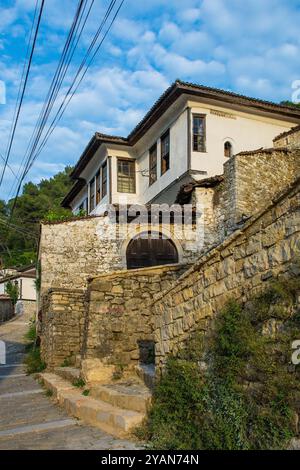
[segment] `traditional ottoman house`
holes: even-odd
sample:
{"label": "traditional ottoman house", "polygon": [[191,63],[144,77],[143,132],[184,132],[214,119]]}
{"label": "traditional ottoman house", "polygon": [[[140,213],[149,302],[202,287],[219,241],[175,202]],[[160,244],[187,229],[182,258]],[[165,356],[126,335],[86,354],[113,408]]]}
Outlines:
{"label": "traditional ottoman house", "polygon": [[[71,208],[75,217],[70,220],[42,224],[39,255],[41,267],[40,314],[41,353],[50,370],[66,362],[78,366],[69,373],[80,375],[90,384],[96,398],[101,398],[100,409],[109,402],[136,412],[135,405],[128,405],[127,387],[111,391],[111,378],[119,374],[128,377],[138,376],[148,383],[152,381],[154,361],[158,370],[162,370],[168,354],[177,350],[198,321],[203,322],[203,328],[232,291],[245,288],[254,275],[257,289],[263,275],[267,278],[274,267],[289,262],[289,257],[294,256],[294,247],[266,254],[263,250],[276,244],[280,238],[264,244],[262,232],[270,229],[269,239],[275,231],[272,225],[282,208],[270,215],[271,205],[291,204],[291,213],[298,209],[290,195],[277,200],[276,193],[299,190],[297,179],[300,173],[300,110],[202,86],[176,81],[161,97],[127,138],[95,133],[73,170],[74,186],[64,199],[63,206]],[[117,433],[140,421],[148,395],[140,390],[134,397],[135,403],[142,399],[142,409],[128,421],[114,409],[109,410],[110,425],[95,417],[92,421],[104,429]],[[300,224],[296,214],[288,231],[292,235]],[[56,379],[52,373],[44,378],[52,386]],[[55,371],[66,378],[66,369]],[[82,406],[76,415],[82,418]],[[226,284],[221,280],[230,276]],[[97,381],[99,388],[92,388]]]}

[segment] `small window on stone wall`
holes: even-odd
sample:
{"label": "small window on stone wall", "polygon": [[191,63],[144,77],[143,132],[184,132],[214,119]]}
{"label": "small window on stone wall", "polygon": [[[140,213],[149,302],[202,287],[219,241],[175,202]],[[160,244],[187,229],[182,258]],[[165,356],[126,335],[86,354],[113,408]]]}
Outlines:
{"label": "small window on stone wall", "polygon": [[140,364],[154,364],[155,362],[155,345],[154,341],[148,340],[142,340],[138,341],[138,343],[139,348]]}
{"label": "small window on stone wall", "polygon": [[226,141],[224,145],[224,155],[226,158],[230,158],[232,155],[233,154],[232,150],[233,150],[231,142],[227,141]]}

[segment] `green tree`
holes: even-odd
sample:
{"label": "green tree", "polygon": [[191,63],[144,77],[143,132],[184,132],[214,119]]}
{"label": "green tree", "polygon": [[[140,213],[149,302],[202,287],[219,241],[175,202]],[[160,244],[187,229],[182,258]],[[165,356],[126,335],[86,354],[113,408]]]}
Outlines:
{"label": "green tree", "polygon": [[7,228],[7,222],[10,216],[14,201],[12,200],[6,202],[0,200],[0,264],[5,267],[10,266],[23,266],[35,262],[37,255],[37,247],[40,221],[47,218],[48,214],[56,214],[57,218],[67,218],[71,212],[61,207],[61,201],[72,186],[72,182],[70,178],[72,167],[68,167],[50,179],[43,179],[40,183],[36,184],[29,182],[25,184],[15,207],[12,221],[17,227]]}
{"label": "green tree", "polygon": [[287,100],[286,101],[282,101],[280,104],[288,106],[291,106],[300,107],[300,103],[295,103],[291,101]]}
{"label": "green tree", "polygon": [[5,286],[5,290],[7,294],[10,298],[14,306],[17,303],[19,295],[19,288],[18,283],[13,283],[13,282],[9,280],[6,284]]}

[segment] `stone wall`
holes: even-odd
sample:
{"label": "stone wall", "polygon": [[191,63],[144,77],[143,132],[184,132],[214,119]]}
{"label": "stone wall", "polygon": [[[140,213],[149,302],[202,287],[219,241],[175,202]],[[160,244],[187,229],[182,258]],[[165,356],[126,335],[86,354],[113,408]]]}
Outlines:
{"label": "stone wall", "polygon": [[42,297],[42,315],[39,332],[41,339],[41,356],[50,369],[57,366],[61,366],[65,359],[74,361],[77,355],[81,354],[84,330],[84,320],[86,304],[85,302],[86,296],[84,290],[52,289]]}
{"label": "stone wall", "polygon": [[26,300],[19,300],[16,305],[15,307],[16,315],[23,315],[25,319],[35,318],[36,316],[37,303],[36,301]]}
{"label": "stone wall", "polygon": [[192,203],[200,207],[204,206],[204,241],[202,249],[199,249],[199,255],[224,241],[228,235],[242,226],[245,221],[271,203],[276,194],[288,187],[300,175],[300,150],[292,150],[275,148],[273,149],[244,152],[233,156],[224,164],[224,173],[222,181],[210,187],[201,187],[201,182],[195,186]]}
{"label": "stone wall", "polygon": [[14,315],[14,308],[12,303],[10,299],[8,298],[3,297],[1,298],[0,296],[0,323],[10,320]]}
{"label": "stone wall", "polygon": [[86,287],[88,278],[100,274],[114,270],[123,268],[120,247],[120,241],[113,239],[109,234],[110,225],[107,217],[90,217],[58,223],[43,223],[41,227],[40,246],[41,278],[41,294],[45,293],[50,288],[82,288]]}
{"label": "stone wall", "polygon": [[235,187],[235,210],[234,221],[237,222],[254,214],[271,202],[274,196],[285,188],[299,176],[300,172],[300,151],[289,151],[286,149],[272,149],[253,152],[244,152],[236,156],[235,173],[236,186]]}
{"label": "stone wall", "polygon": [[221,310],[224,305],[230,298],[245,301],[263,288],[266,281],[290,269],[291,265],[296,262],[300,252],[300,180],[298,179],[284,194],[276,199],[266,208],[246,223],[241,230],[235,232],[219,246],[200,258],[194,266],[175,282],[171,289],[162,293],[160,297],[155,300],[152,307],[155,318],[156,363],[159,370],[164,366],[168,354],[175,353],[189,337],[191,333],[195,328],[207,330],[214,315]]}
{"label": "stone wall", "polygon": [[274,147],[287,147],[291,149],[299,149],[300,147],[300,126],[297,126],[290,131],[281,134],[274,139]]}
{"label": "stone wall", "polygon": [[[91,280],[89,287],[89,308],[87,318],[85,337],[86,341],[83,358],[99,358],[106,364],[133,366],[140,361],[147,362],[147,355],[149,351],[148,360],[151,361],[151,349],[154,345],[153,330],[154,326],[152,312],[148,307],[155,295],[167,289],[182,274],[184,267],[170,265],[161,267],[147,268],[113,273],[108,275],[103,275]],[[152,361],[154,361],[154,348],[153,350]]]}
{"label": "stone wall", "polygon": [[[39,257],[41,264],[41,294],[46,293],[51,288],[87,288],[88,278],[120,270],[126,270],[126,246],[133,236],[148,229],[148,227],[130,224],[127,235],[115,236],[115,232],[120,227],[112,224],[107,216],[98,216],[96,217],[88,217],[56,223],[43,223],[41,229]],[[185,264],[196,260],[198,256],[198,243],[193,234],[194,228],[187,229],[192,235],[182,240],[176,238],[176,228],[171,224],[162,224],[156,229],[175,240],[181,264]]]}

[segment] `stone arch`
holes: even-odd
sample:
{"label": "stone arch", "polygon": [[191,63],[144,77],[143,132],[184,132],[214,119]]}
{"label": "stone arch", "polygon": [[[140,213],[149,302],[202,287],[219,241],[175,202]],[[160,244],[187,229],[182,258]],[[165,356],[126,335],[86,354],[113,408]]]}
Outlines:
{"label": "stone arch", "polygon": [[[162,230],[161,227],[156,231],[150,232],[149,227],[145,226],[136,231],[130,233],[122,248],[122,256],[124,267],[130,269],[180,263],[182,259],[182,249],[180,243],[166,229]],[[137,249],[142,249],[144,253],[135,257],[138,258],[134,264],[133,256]],[[149,254],[149,260],[146,259],[147,251]],[[142,262],[143,258],[146,262]]]}
{"label": "stone arch", "polygon": [[223,138],[224,157],[226,158],[230,158],[234,155],[235,149],[235,143],[232,138],[228,137],[227,136],[224,140]]}

